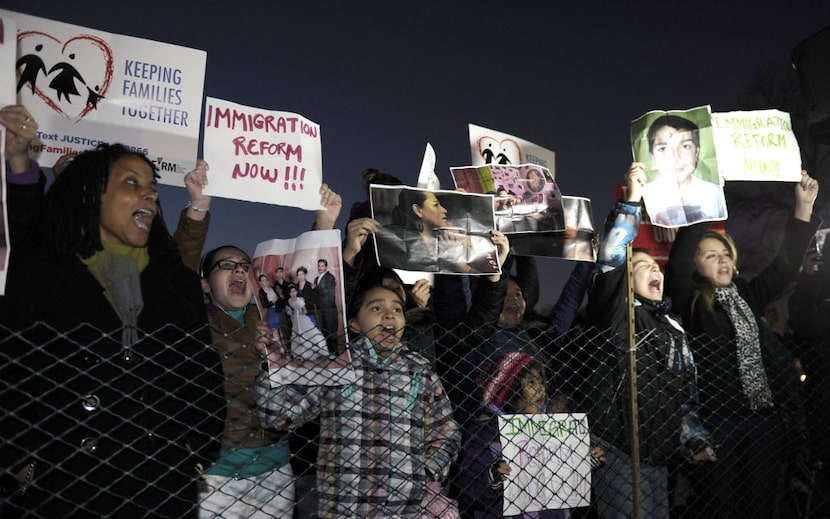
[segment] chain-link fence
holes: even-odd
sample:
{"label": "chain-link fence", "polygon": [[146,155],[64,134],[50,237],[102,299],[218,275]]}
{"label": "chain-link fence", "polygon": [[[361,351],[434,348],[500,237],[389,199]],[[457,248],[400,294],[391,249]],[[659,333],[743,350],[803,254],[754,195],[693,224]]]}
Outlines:
{"label": "chain-link fence", "polygon": [[[546,508],[545,517],[631,517],[634,500],[653,517],[692,518],[743,517],[741,508],[753,501],[770,504],[758,518],[817,518],[830,516],[827,467],[830,417],[826,345],[789,341],[777,358],[764,357],[776,402],[772,409],[749,411],[739,391],[726,400],[721,389],[734,386],[734,381],[703,379],[711,370],[707,359],[696,353],[699,394],[678,395],[690,386],[677,383],[676,351],[651,352],[637,348],[637,377],[628,375],[629,352],[620,330],[578,329],[563,337],[550,337],[544,330],[455,327],[445,330],[433,325],[424,336],[409,335],[411,344],[435,344],[435,368],[448,395],[461,433],[458,456],[445,480],[428,484],[431,475],[416,467],[411,475],[395,465],[395,433],[375,428],[360,447],[386,457],[387,467],[359,467],[380,482],[365,500],[419,499],[432,505],[416,517],[453,517],[452,504],[462,517],[497,517]],[[239,343],[237,352],[222,350],[225,377],[217,377],[218,352],[195,334],[172,328],[139,335],[130,349],[123,348],[121,330],[109,335],[83,325],[66,333],[39,325],[19,333],[0,327],[3,491],[2,517],[184,517],[195,512],[200,494],[219,492],[228,504],[245,501],[251,518],[258,507],[276,517],[292,517],[256,504],[258,499],[292,509],[294,518],[316,517],[319,485],[334,491],[317,473],[319,446],[338,442],[339,431],[320,431],[321,423],[333,423],[328,415],[303,424],[284,423],[292,432],[253,429],[239,412],[259,417],[249,381],[263,368],[259,355],[250,356],[252,345]],[[219,480],[203,477],[218,454],[220,432],[223,452],[238,446],[258,445],[251,436],[289,442],[290,486],[274,486],[237,474]],[[717,461],[692,462],[703,445],[683,440],[687,417],[696,412],[710,433]],[[708,351],[718,345],[718,338],[692,341],[692,351]],[[423,428],[421,420],[391,420],[388,427]],[[334,469],[340,481],[361,479],[348,466]],[[362,408],[359,415],[377,427],[377,409]],[[658,372],[639,361],[655,355],[664,361]],[[631,383],[636,383],[638,415],[630,412]],[[417,491],[401,497],[406,480],[414,480]],[[413,393],[412,387],[394,387],[390,396]],[[248,462],[276,465],[281,461],[253,459]],[[217,379],[230,399],[225,403]]]}

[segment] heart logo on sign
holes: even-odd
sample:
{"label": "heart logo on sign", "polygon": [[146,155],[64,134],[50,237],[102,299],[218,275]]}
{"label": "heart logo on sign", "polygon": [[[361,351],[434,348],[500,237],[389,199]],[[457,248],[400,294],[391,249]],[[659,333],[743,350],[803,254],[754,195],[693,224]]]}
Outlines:
{"label": "heart logo on sign", "polygon": [[93,110],[97,110],[99,101],[105,97],[113,78],[113,59],[112,52],[107,42],[98,37],[90,35],[78,35],[63,42],[51,35],[40,31],[25,31],[18,34],[19,57],[16,64],[18,78],[17,91],[27,88],[57,113],[77,123]]}
{"label": "heart logo on sign", "polygon": [[514,139],[504,139],[499,142],[495,138],[488,136],[484,136],[478,139],[479,154],[484,160],[486,164],[517,165],[522,163],[522,158],[520,146]]}

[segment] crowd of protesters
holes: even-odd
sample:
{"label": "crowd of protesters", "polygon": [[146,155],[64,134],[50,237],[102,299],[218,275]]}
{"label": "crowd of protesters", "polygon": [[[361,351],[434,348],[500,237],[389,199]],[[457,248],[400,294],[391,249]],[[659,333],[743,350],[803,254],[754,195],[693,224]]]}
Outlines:
{"label": "crowd of protesters", "polygon": [[[477,276],[441,275],[406,285],[394,270],[376,265],[371,237],[379,228],[364,202],[355,202],[344,231],[342,252],[348,345],[313,327],[323,363],[344,378],[314,385],[290,377],[307,333],[285,323],[305,318],[309,309],[289,302],[299,288],[264,274],[251,284],[251,254],[231,244],[202,252],[210,224],[209,167],[203,160],[183,179],[190,199],[172,235],[167,230],[156,191],[157,168],[146,157],[118,144],[105,144],[55,163],[52,186],[28,151],[38,125],[23,105],[0,109],[0,122],[6,129],[5,151],[10,258],[5,296],[0,297],[1,355],[2,517],[199,517],[203,518],[326,517],[482,518],[503,516],[506,482],[522,468],[518,460],[504,458],[497,419],[507,414],[587,413],[591,436],[587,462],[592,483],[588,505],[573,509],[550,507],[523,512],[525,518],[633,517],[636,502],[641,517],[775,518],[790,508],[792,466],[805,455],[811,467],[830,456],[826,432],[827,356],[825,345],[828,284],[818,249],[804,256],[820,222],[812,213],[819,185],[805,171],[795,187],[795,205],[780,249],[768,268],[749,281],[737,276],[738,251],[730,237],[697,223],[679,231],[664,273],[646,249],[627,252],[643,217],[644,165],[633,162],[625,176],[627,191],[609,215],[596,263],[577,262],[555,306],[544,316],[535,312],[540,287],[534,258],[511,256],[508,236],[493,228],[489,233],[503,273]],[[324,184],[312,230],[334,229],[344,201]],[[789,339],[764,318],[766,307],[790,288]],[[631,393],[627,328],[632,304],[638,388]],[[376,170],[365,170],[363,183],[401,184],[400,180]],[[253,300],[278,310],[262,316]],[[634,299],[629,302],[626,278],[631,269]],[[827,475],[811,473],[811,489]]]}

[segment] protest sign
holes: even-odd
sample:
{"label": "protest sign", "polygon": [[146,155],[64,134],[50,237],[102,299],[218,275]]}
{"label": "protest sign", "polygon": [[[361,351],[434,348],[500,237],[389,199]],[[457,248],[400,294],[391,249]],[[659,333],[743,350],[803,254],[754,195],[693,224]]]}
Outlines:
{"label": "protest sign", "polygon": [[[0,160],[0,217],[2,221],[0,225],[0,255],[0,296],[5,295],[5,283],[7,275],[7,267],[10,254],[8,216],[6,199],[7,187],[6,177],[7,173],[6,160]],[[0,124],[0,157],[5,157],[5,151],[6,129]]]}
{"label": "protest sign", "polygon": [[372,217],[379,222],[380,226],[374,236],[378,264],[385,267],[413,271],[455,274],[487,275],[500,272],[496,247],[491,240],[490,232],[494,227],[493,196],[449,191],[432,191],[402,186],[370,185],[370,198]]}
{"label": "protest sign", "polygon": [[536,164],[547,168],[550,173],[555,176],[555,156],[554,152],[533,143],[508,134],[475,125],[468,124],[471,150],[471,165],[476,166],[487,164],[509,165],[530,164]]}
{"label": "protest sign", "polygon": [[562,199],[565,227],[563,231],[549,231],[545,232],[512,234],[510,238],[511,252],[518,256],[541,256],[558,258],[570,260],[596,262],[596,235],[593,222],[591,203],[590,199],[582,197],[576,197],[564,195]]}
{"label": "protest sign", "polygon": [[790,114],[774,109],[765,110],[712,113],[712,125],[718,164],[721,176],[727,181],[785,181],[798,182],[801,178],[801,155],[799,146],[792,129]]}
{"label": "protest sign", "polygon": [[0,14],[0,69],[7,72],[4,74],[0,75],[0,107],[9,105],[16,104],[15,82],[16,76],[8,73],[15,69],[16,51],[16,25],[13,19],[7,16]]}
{"label": "protest sign", "polygon": [[494,195],[494,212],[496,220],[496,229],[507,234],[545,231],[564,230],[565,226],[561,194],[559,188],[550,172],[545,168],[534,164],[507,166],[491,164],[479,166],[457,167],[451,168],[451,173],[456,186],[467,192]]}
{"label": "protest sign", "polygon": [[498,417],[502,458],[510,464],[512,470],[504,484],[504,516],[520,515],[525,512],[532,512],[589,506],[591,482],[590,444],[587,417],[584,413],[572,414],[529,414],[503,415]]}
{"label": "protest sign", "polygon": [[348,367],[350,358],[346,348],[346,330],[344,276],[341,266],[341,239],[339,230],[308,231],[293,239],[274,239],[259,243],[256,248],[249,273],[249,278],[262,319],[268,322],[272,330],[271,344],[291,354],[293,361],[279,370],[282,382],[312,385],[333,384],[337,381],[354,380],[354,375]]}
{"label": "protest sign", "polygon": [[440,181],[438,177],[435,173],[436,156],[433,148],[430,143],[427,143],[418,179],[417,187],[430,190],[436,190],[440,189]]}
{"label": "protest sign", "polygon": [[[663,268],[666,266],[673,243],[677,233],[677,229],[661,227],[652,225],[647,211],[643,211],[642,218],[637,234],[632,242],[632,247],[647,249],[651,257]],[[616,182],[614,188],[614,200],[623,200],[627,198],[627,185],[623,182]],[[723,221],[716,221],[711,224],[710,229],[725,232],[725,226]]]}
{"label": "protest sign", "polygon": [[132,37],[112,34],[83,27],[8,11],[0,10],[0,17],[13,19],[17,27],[17,98],[33,115],[40,128],[30,147],[32,157],[44,164],[52,164],[62,155],[92,148],[103,142],[119,142],[148,157],[159,169],[161,183],[182,186],[184,174],[195,166],[200,126],[206,57],[203,51]]}
{"label": "protest sign", "polygon": [[430,287],[435,287],[434,278],[435,278],[434,273],[430,273],[398,269],[394,269],[395,273],[400,277],[402,282],[406,285],[414,285],[418,281],[424,279],[429,283]]}
{"label": "protest sign", "polygon": [[265,110],[208,97],[206,103],[204,138],[205,159],[211,166],[206,194],[214,196],[315,210],[322,209],[319,190],[322,184],[322,162],[320,126],[299,115],[288,112]]}
{"label": "protest sign", "polygon": [[713,139],[711,112],[708,105],[684,111],[652,111],[631,122],[631,137],[632,149],[635,160],[644,164],[647,182],[643,189],[643,199],[653,224],[664,227],[679,227],[702,221],[724,220],[727,216],[726,202],[721,184]]}

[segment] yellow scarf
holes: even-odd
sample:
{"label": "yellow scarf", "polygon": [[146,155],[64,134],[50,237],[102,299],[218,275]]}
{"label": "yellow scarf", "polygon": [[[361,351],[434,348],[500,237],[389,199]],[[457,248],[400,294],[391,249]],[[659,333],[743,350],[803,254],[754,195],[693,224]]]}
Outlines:
{"label": "yellow scarf", "polygon": [[112,305],[113,300],[106,282],[101,272],[99,265],[102,258],[115,255],[132,257],[136,262],[139,273],[143,271],[149,263],[149,253],[147,247],[136,248],[127,245],[113,244],[102,242],[104,248],[100,251],[98,251],[88,258],[80,258],[80,259],[99,283],[105,290],[105,295]]}

